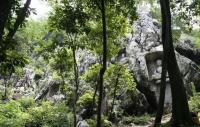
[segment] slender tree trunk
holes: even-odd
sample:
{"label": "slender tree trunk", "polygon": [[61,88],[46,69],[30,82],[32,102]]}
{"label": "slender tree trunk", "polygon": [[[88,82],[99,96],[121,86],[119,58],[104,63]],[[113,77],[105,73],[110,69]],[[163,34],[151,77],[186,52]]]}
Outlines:
{"label": "slender tree trunk", "polygon": [[[161,81],[160,92],[159,101],[158,108],[155,120],[155,126],[160,125],[158,124],[162,124],[161,123],[163,112],[165,97],[166,84],[166,80],[167,64],[167,50],[163,50],[167,48],[165,46],[166,42],[164,29],[165,30],[166,28],[166,20],[162,20],[162,39],[163,49],[162,68]],[[162,9],[161,8],[161,13],[164,14],[164,10]],[[162,19],[164,19],[164,16],[166,15],[162,15]],[[160,1],[161,3],[161,0]]]}
{"label": "slender tree trunk", "polygon": [[20,10],[20,12],[17,16],[17,18],[14,24],[14,26],[12,30],[11,28],[8,34],[7,39],[9,39],[13,38],[13,37],[20,25],[22,25],[22,24],[24,21],[27,15],[27,13],[29,6],[31,2],[31,0],[27,0],[25,4],[24,3],[24,7]]}
{"label": "slender tree trunk", "polygon": [[4,94],[2,99],[5,100],[7,99],[7,78],[4,77],[4,88],[5,86]]}
{"label": "slender tree trunk", "polygon": [[93,95],[92,104],[89,110],[89,112],[87,118],[90,118],[94,113],[94,109],[96,100],[96,96],[98,91],[98,84],[96,84],[94,94]]}
{"label": "slender tree trunk", "polygon": [[172,125],[173,127],[177,127],[183,125],[187,125],[192,123],[192,120],[189,111],[189,107],[188,105],[186,93],[182,77],[181,76],[179,68],[177,63],[173,45],[172,35],[171,24],[171,18],[170,5],[169,0],[161,0],[160,2],[161,4],[162,20],[164,23],[165,29],[163,29],[164,35],[165,33],[164,48],[165,46],[164,51],[168,52],[166,53],[168,54],[164,54],[168,56],[167,63],[167,68],[169,75],[171,88],[172,96]]}
{"label": "slender tree trunk", "polygon": [[155,126],[160,125],[158,124],[162,124],[161,123],[163,112],[165,97],[166,83],[166,71],[167,73],[166,66],[166,58],[163,57],[166,56],[164,57],[168,56],[166,54],[165,56],[163,52],[162,68],[161,81],[160,92],[159,101],[158,108],[155,120]]}
{"label": "slender tree trunk", "polygon": [[105,4],[104,0],[101,0],[101,7],[102,21],[103,37],[103,66],[101,70],[100,69],[99,80],[99,96],[98,101],[97,116],[97,127],[102,127],[101,122],[101,111],[103,91],[103,77],[106,70],[106,66],[107,52],[107,42],[106,27],[106,23],[105,8]]}
{"label": "slender tree trunk", "polygon": [[94,92],[92,105],[91,114],[93,113],[95,104],[95,101],[98,89],[98,84],[96,84],[95,92]]}
{"label": "slender tree trunk", "polygon": [[60,88],[61,93],[65,95],[64,89],[65,85],[65,82],[64,77],[61,73],[62,80],[62,84],[61,89]]}
{"label": "slender tree trunk", "polygon": [[119,78],[119,73],[116,78],[116,80],[114,88],[114,92],[112,105],[111,110],[111,114],[113,112],[115,101],[117,89]]}
{"label": "slender tree trunk", "polygon": [[74,127],[76,127],[77,120],[76,117],[76,104],[78,97],[79,82],[78,70],[76,58],[76,50],[74,46],[72,49],[73,53],[73,57],[74,67],[74,74],[75,78],[74,76],[75,88],[74,103],[73,108],[74,122]]}

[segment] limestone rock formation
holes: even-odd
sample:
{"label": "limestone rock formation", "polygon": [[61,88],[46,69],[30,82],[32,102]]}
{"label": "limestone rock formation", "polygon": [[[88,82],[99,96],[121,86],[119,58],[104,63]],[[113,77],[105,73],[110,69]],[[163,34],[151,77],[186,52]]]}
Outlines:
{"label": "limestone rock formation", "polygon": [[47,98],[52,97],[55,95],[56,95],[57,91],[58,93],[60,83],[57,81],[50,81],[49,83],[45,85],[42,89],[37,95],[35,98],[36,101],[41,99],[45,97]]}
{"label": "limestone rock formation", "polygon": [[[134,115],[141,115],[147,112],[148,112],[149,108],[150,108],[145,96],[137,90],[136,91],[134,94],[132,91],[127,91],[127,93],[119,100],[122,100],[119,107],[122,109],[123,109],[123,110],[125,114]],[[135,110],[136,109],[138,110]]]}
{"label": "limestone rock formation", "polygon": [[[136,32],[128,37],[129,39],[129,43],[126,48],[127,55],[130,69],[133,73],[137,82],[137,87],[146,97],[148,101],[152,108],[156,110],[159,96],[159,92],[161,83],[162,59],[162,51],[163,51],[162,47],[160,34],[161,32],[161,27],[159,23],[154,19],[152,17],[149,11],[139,11],[139,18],[135,23],[134,27],[136,28]],[[198,66],[194,63],[194,62],[187,58],[183,56],[182,56],[176,52],[176,56],[180,70],[184,80],[185,85],[188,95],[192,95],[191,88],[191,83],[195,83],[195,78],[199,77],[198,71],[194,68]],[[167,78],[167,82],[165,98],[165,108],[170,108],[172,102],[171,97],[171,92],[168,75]]]}
{"label": "limestone rock formation", "polygon": [[192,44],[191,40],[187,39],[188,40],[183,40],[185,41],[177,45],[175,49],[176,49],[177,52],[186,57],[190,59],[196,63],[196,64],[200,64],[200,49],[196,49],[194,46],[194,44]]}
{"label": "limestone rock formation", "polygon": [[89,127],[88,123],[84,120],[83,121],[79,121],[76,126],[77,127]]}

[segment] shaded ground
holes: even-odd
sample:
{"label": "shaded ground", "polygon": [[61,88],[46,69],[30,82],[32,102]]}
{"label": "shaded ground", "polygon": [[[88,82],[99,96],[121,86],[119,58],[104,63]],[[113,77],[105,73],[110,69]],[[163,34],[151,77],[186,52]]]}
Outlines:
{"label": "shaded ground", "polygon": [[[128,126],[126,127],[154,127],[152,126],[153,124],[155,119],[153,116],[150,121],[148,121],[150,122],[145,125],[137,125],[133,123],[132,123]],[[164,115],[162,119],[161,123],[164,124],[170,121],[171,117],[172,114],[170,113],[171,114]]]}

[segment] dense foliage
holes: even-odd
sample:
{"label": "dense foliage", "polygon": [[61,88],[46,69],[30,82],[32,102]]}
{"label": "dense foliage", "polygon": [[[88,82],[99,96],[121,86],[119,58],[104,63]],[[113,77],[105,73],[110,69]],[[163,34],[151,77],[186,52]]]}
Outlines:
{"label": "dense foliage", "polygon": [[60,103],[55,105],[53,103],[47,102],[35,103],[34,99],[30,98],[23,98],[17,101],[13,100],[9,102],[1,102],[0,105],[1,106],[0,113],[0,126],[5,127],[67,127],[72,126],[73,121],[71,117],[72,115],[66,107],[64,103]]}
{"label": "dense foliage", "polygon": [[[152,24],[142,24],[146,22],[141,22],[139,28],[148,25],[154,25],[160,28],[162,22],[162,31],[163,35],[156,33],[159,37],[158,41],[167,46],[163,48],[166,52],[164,51],[168,64],[175,62],[174,66],[167,67],[168,75],[172,84],[172,80],[180,79],[174,86],[182,86],[183,90],[172,88],[172,93],[184,93],[185,91],[179,70],[177,64],[172,41],[177,45],[182,41],[187,39],[191,40],[190,48],[194,55],[200,55],[199,46],[200,48],[199,26],[200,0],[194,0],[184,1],[176,0],[170,1],[169,6],[171,10],[168,15],[162,9],[156,0],[105,0],[100,1],[96,0],[45,0],[53,8],[46,18],[37,21],[27,18],[33,13],[37,14],[35,9],[30,7],[31,0],[2,0],[0,3],[0,127],[75,127],[84,122],[92,127],[98,125],[97,114],[99,114],[104,127],[118,126],[141,125],[148,125],[153,123],[152,117],[155,117],[155,112],[149,105],[148,95],[152,95],[152,91],[148,91],[149,86],[143,82],[145,87],[139,88],[140,83],[136,80],[149,80],[153,83],[154,79],[143,79],[144,77],[138,77],[132,68],[137,65],[130,65],[133,59],[126,59],[128,43],[133,41],[137,42],[139,46],[148,46],[149,44],[139,44],[138,40],[145,41],[148,39],[154,43],[154,38],[148,38],[153,32],[147,33],[147,37],[142,34],[148,30],[144,29],[139,33],[141,38],[135,38],[138,21],[144,18],[142,13],[138,12],[139,8],[147,3],[150,11],[147,15],[153,19]],[[193,92],[193,96],[180,102],[181,103],[189,104],[190,111],[194,112],[198,114],[200,111],[200,94],[197,92]],[[173,98],[179,97],[183,100],[183,96],[171,96],[174,103],[179,101],[174,101]],[[184,76],[193,71],[192,69],[184,73]],[[200,73],[197,64],[196,73]],[[169,21],[167,29],[164,24]],[[143,47],[141,47],[141,51],[137,50],[137,52],[143,52]],[[174,118],[174,113],[175,109],[173,109],[172,116]],[[164,16],[171,16],[164,20]],[[174,53],[174,57],[170,57],[171,53]],[[172,76],[174,71],[179,72]],[[142,64],[139,59],[137,64]],[[131,57],[137,54],[129,54]],[[180,115],[182,112],[175,112]],[[167,1],[161,0],[161,3]],[[142,69],[148,67],[144,66]]]}

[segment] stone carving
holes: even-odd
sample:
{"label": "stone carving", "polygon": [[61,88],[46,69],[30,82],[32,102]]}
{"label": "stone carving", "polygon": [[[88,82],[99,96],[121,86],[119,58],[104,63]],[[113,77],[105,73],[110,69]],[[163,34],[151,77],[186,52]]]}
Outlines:
{"label": "stone carving", "polygon": [[[138,11],[139,15],[139,18],[135,23],[134,27],[136,28],[136,32],[128,36],[129,40],[128,39],[129,43],[126,48],[126,49],[128,60],[130,70],[132,71],[138,84],[137,88],[145,95],[149,103],[154,110],[156,110],[159,97],[161,81],[162,63],[162,51],[163,51],[162,47],[160,34],[161,32],[161,27],[158,22],[154,19],[152,17],[149,10],[146,11]],[[186,90],[187,90],[188,95],[192,95],[191,88],[191,83],[194,83],[195,80],[194,77],[196,78],[200,77],[197,70],[194,68],[198,66],[197,65],[189,59],[183,56],[182,56],[176,52],[176,56],[180,70],[184,80]],[[165,98],[165,108],[170,108],[172,103],[171,96],[171,90],[168,75],[167,78],[167,82]]]}

